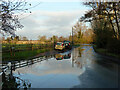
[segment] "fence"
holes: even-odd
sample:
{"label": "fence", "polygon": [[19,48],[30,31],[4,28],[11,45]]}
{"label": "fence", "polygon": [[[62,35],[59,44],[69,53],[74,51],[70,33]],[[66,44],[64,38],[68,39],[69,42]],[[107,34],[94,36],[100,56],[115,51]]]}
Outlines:
{"label": "fence", "polygon": [[[28,60],[19,61],[15,61],[11,62],[11,66],[8,62],[8,64],[1,64],[0,67],[1,72],[0,70],[0,76],[4,73],[2,72],[8,73],[7,70],[10,69],[11,71],[16,69],[19,68],[27,66],[34,64],[38,62],[40,62],[44,60],[48,59],[48,56],[44,57],[39,57],[34,59]],[[10,72],[9,71],[9,73],[10,73]]]}
{"label": "fence", "polygon": [[0,88],[1,88],[3,84],[2,79],[3,74],[4,75],[8,77],[10,76],[8,75],[12,75],[12,71],[18,68],[19,68],[31,65],[42,61],[50,58],[51,57],[53,57],[53,55],[49,55],[49,56],[42,57],[38,57],[30,60],[25,60],[17,61],[13,61],[9,63],[4,64],[0,64],[0,76],[1,80],[0,85],[1,83]]}
{"label": "fence", "polygon": [[9,51],[13,48],[11,47],[14,47],[15,51],[19,51],[30,50],[40,49],[49,48],[53,48],[54,44],[53,46],[53,43],[49,44],[2,44],[2,50],[3,54],[5,52],[11,52]]}

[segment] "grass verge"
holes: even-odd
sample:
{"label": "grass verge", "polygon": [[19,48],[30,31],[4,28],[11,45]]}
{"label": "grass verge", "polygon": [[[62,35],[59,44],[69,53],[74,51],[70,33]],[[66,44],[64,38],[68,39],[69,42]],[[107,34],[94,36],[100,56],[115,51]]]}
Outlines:
{"label": "grass verge", "polygon": [[18,60],[16,61],[21,60],[23,60],[31,58],[41,53],[42,53],[53,50],[52,48],[47,48],[49,49],[43,49],[33,50],[23,51],[15,52],[15,56],[13,52],[11,57],[11,53],[10,52],[8,53],[2,53],[2,61],[9,61],[13,60],[11,61],[15,60],[13,61]]}
{"label": "grass verge", "polygon": [[96,52],[100,54],[101,54],[112,57],[120,59],[120,54],[111,53],[107,51],[107,49],[100,48],[96,48],[96,46],[94,44],[93,47],[95,51]]}

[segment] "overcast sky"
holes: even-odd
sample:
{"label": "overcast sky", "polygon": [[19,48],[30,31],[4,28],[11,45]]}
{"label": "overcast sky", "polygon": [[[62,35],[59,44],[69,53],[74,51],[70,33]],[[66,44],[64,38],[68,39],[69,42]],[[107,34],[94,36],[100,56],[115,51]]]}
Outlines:
{"label": "overcast sky", "polygon": [[49,3],[47,0],[41,1],[43,0],[36,0],[36,3],[35,0],[29,0],[32,5],[35,5],[40,2],[42,3],[38,6],[30,10],[33,13],[28,15],[27,13],[19,17],[23,18],[20,20],[22,25],[24,25],[24,28],[16,32],[17,35],[29,37],[27,38],[30,39],[34,40],[38,39],[39,34],[41,36],[46,35],[44,36],[50,37],[54,35],[61,36],[69,36],[72,30],[71,30],[72,28],[82,15],[84,15],[85,11],[86,11],[90,8],[85,7],[80,0],[75,0],[74,2],[66,0],[63,2],[55,2],[55,0],[49,0]]}

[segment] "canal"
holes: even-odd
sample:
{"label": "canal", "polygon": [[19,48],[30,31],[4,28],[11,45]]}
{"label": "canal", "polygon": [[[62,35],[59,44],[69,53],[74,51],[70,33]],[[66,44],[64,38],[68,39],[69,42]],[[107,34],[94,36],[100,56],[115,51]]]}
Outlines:
{"label": "canal", "polygon": [[14,71],[13,70],[13,75],[18,77],[30,83],[31,83],[31,88],[118,88],[120,84],[119,82],[120,80],[119,75],[119,64],[116,63],[111,60],[112,59],[105,56],[100,55],[94,52],[93,47],[90,45],[83,45],[81,46],[68,51],[59,53],[48,57],[43,60],[43,61],[30,65],[20,68],[19,68]]}

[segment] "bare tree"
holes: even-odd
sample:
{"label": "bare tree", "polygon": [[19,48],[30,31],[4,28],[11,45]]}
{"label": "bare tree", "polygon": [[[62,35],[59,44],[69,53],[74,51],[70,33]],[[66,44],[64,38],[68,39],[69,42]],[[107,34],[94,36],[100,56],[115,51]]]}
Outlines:
{"label": "bare tree", "polygon": [[19,18],[19,14],[28,12],[30,13],[32,12],[28,10],[31,8],[32,8],[30,3],[26,2],[26,0],[0,0],[0,32],[2,35],[9,34],[15,36],[15,32],[18,28],[19,29],[23,28],[23,25],[20,24]]}
{"label": "bare tree", "polygon": [[[112,27],[113,33],[114,31],[114,36],[115,38],[119,38],[120,36],[120,27],[119,22],[120,24],[120,18],[119,20],[120,16],[120,11],[119,6],[120,8],[120,2],[102,2],[98,0],[95,1],[97,2],[87,2],[83,4],[89,6],[93,9],[89,11],[79,20],[81,21],[90,22],[96,20],[98,21],[103,20],[108,20],[110,23]],[[106,22],[105,25],[103,26],[106,26]],[[117,31],[116,29],[117,26]]]}
{"label": "bare tree", "polygon": [[24,41],[28,41],[28,39],[25,35],[22,39]]}

